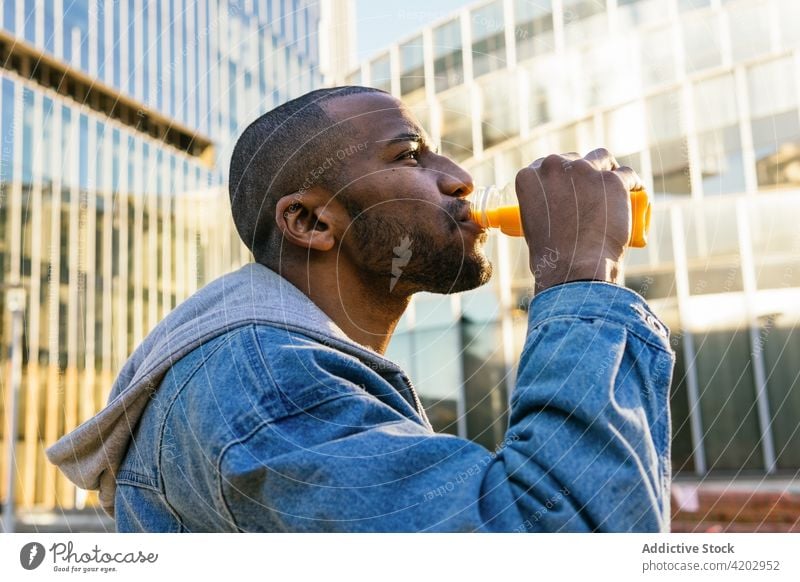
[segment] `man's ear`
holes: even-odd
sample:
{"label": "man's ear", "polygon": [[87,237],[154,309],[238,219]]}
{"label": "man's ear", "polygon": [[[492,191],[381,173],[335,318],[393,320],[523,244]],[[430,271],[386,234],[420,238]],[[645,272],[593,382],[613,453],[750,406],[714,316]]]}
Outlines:
{"label": "man's ear", "polygon": [[328,191],[320,187],[313,187],[307,190],[299,191],[280,198],[277,203],[275,219],[277,227],[287,241],[293,244],[304,248],[321,251],[328,251],[334,248],[337,239],[346,228],[341,215],[344,210],[339,204],[332,200]]}

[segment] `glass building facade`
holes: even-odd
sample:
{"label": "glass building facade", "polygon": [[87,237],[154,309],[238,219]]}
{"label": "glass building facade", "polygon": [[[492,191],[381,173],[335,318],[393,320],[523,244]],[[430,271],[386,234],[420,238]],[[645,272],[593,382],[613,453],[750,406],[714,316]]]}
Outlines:
{"label": "glass building facade", "polygon": [[[644,295],[670,328],[677,361],[672,389],[673,469],[676,475],[796,474],[800,465],[800,228],[800,2],[791,0],[494,0],[475,4],[393,46],[352,72],[347,80],[387,89],[410,105],[441,149],[471,171],[478,186],[511,182],[517,170],[545,154],[608,147],[621,163],[637,169],[655,203],[649,245],[628,251],[624,284]],[[488,247],[497,274],[488,286],[456,297],[416,296],[388,352],[405,366],[418,385],[435,427],[493,447],[502,440],[507,420],[507,404],[525,334],[532,281],[524,241],[493,234]]]}
{"label": "glass building facade", "polygon": [[[43,448],[95,413],[105,402],[116,372],[150,329],[174,307],[207,281],[251,259],[233,229],[225,184],[229,153],[239,132],[260,113],[322,84],[318,57],[319,3],[305,0],[192,2],[187,0],[42,0],[5,0],[0,17],[0,271],[3,284],[23,284],[27,297],[24,324],[22,385],[19,400],[16,469],[5,461],[9,432],[3,422],[0,497],[5,498],[8,470],[17,472],[17,502],[23,507],[72,507],[82,494],[45,460]],[[4,420],[10,396],[8,367],[10,315],[0,292],[0,337]]]}

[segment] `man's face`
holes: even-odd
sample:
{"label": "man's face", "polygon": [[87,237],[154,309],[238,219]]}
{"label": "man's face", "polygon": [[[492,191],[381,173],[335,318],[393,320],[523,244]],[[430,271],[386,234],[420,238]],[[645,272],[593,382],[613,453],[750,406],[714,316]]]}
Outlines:
{"label": "man's face", "polygon": [[469,218],[469,203],[463,198],[472,192],[473,186],[470,175],[448,158],[436,153],[427,136],[408,109],[393,97],[379,93],[363,93],[331,100],[324,107],[336,121],[349,120],[360,136],[352,144],[347,137],[333,156],[342,161],[342,190],[333,194],[348,209],[352,222],[341,238],[340,257],[353,262],[364,277],[387,286],[387,293],[407,293],[426,291],[436,293],[454,293],[474,288],[488,282],[493,269],[482,249],[488,235]]}

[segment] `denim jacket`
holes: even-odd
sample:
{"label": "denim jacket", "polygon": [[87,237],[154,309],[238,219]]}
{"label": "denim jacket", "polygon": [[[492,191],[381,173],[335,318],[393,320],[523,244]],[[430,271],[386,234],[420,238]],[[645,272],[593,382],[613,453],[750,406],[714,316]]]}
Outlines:
{"label": "denim jacket", "polygon": [[253,263],[210,284],[171,313],[136,351],[116,382],[106,409],[47,450],[50,459],[80,486],[100,489],[100,498],[121,531],[199,532],[204,531],[468,531],[669,531],[670,448],[669,390],[674,360],[666,329],[638,294],[620,286],[596,282],[567,283],[537,294],[530,305],[528,333],[520,360],[506,437],[495,450],[432,430],[411,382],[397,365],[347,338],[305,295],[267,268]]}

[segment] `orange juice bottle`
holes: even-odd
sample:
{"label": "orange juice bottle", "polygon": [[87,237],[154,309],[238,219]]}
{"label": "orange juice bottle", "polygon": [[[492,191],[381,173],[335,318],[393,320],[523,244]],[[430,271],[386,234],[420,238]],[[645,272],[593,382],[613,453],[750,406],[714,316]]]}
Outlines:
{"label": "orange juice bottle", "polygon": [[[471,199],[472,208],[471,213],[472,219],[485,228],[499,228],[501,232],[509,236],[524,236],[518,202],[514,190],[514,183],[510,183],[500,190],[495,186],[477,188]],[[651,216],[651,206],[647,192],[643,190],[631,191],[632,233],[628,246],[640,248],[646,246]]]}

